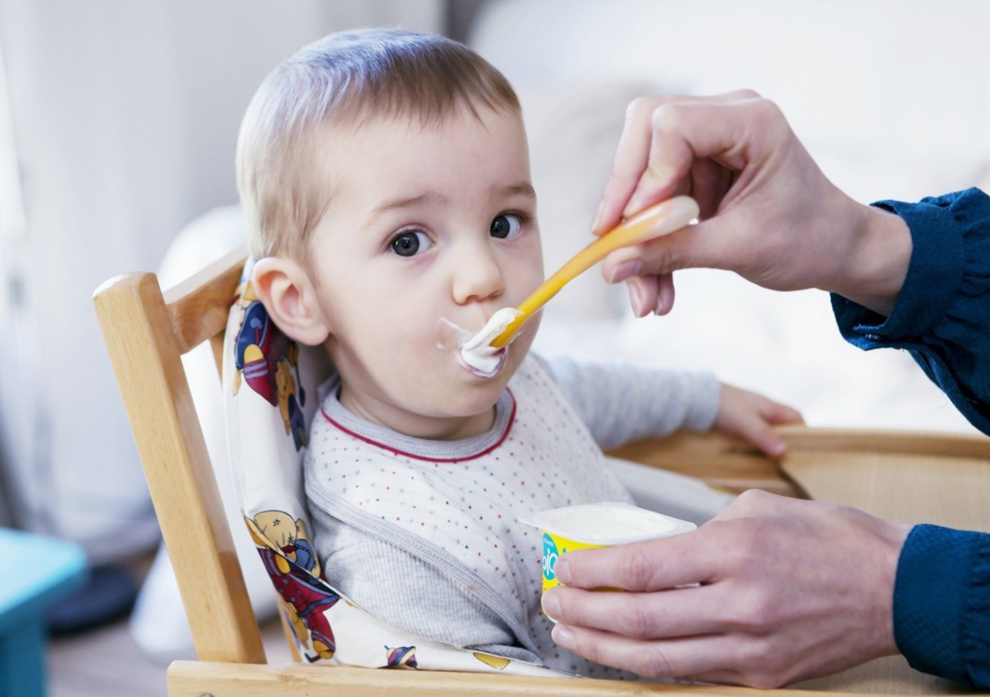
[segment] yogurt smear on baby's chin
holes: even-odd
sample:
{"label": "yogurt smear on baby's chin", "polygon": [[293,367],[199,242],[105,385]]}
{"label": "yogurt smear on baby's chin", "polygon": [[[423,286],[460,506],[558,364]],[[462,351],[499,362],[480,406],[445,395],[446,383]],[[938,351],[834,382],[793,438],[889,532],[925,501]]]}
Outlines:
{"label": "yogurt smear on baby's chin", "polygon": [[[508,350],[508,346],[497,349],[490,346],[491,341],[505,330],[508,325],[520,314],[515,308],[509,307],[497,311],[481,331],[474,335],[448,320],[441,318],[441,327],[456,334],[458,343],[457,360],[461,365],[478,377],[493,378],[501,371],[505,364]],[[438,348],[444,348],[443,344],[438,344]]]}

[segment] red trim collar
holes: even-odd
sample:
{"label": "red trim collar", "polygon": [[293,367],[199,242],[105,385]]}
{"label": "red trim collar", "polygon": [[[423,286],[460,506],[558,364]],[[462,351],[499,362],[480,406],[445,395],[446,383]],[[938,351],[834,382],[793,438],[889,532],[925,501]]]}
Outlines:
{"label": "red trim collar", "polygon": [[441,462],[454,463],[467,461],[479,458],[497,449],[505,440],[509,434],[514,423],[517,405],[515,398],[510,389],[506,388],[512,400],[512,408],[507,426],[504,432],[497,442],[477,454],[461,458],[434,458],[426,457],[396,449],[355,432],[345,427],[327,414],[321,406],[321,412],[325,419],[341,431],[361,441],[392,453],[396,455],[429,462]]}

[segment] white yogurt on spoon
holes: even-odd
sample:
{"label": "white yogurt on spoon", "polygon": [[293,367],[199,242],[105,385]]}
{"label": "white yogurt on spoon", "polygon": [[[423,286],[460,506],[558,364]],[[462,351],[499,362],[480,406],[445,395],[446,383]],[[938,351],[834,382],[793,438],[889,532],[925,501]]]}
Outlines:
{"label": "white yogurt on spoon", "polygon": [[[494,348],[489,344],[504,331],[520,313],[513,307],[506,307],[499,310],[491,317],[483,329],[473,336],[468,332],[445,318],[441,318],[441,325],[456,331],[460,345],[457,354],[459,361],[463,366],[479,377],[491,378],[498,374],[504,366],[508,345],[501,348]],[[443,348],[443,344],[439,344],[437,348]]]}
{"label": "white yogurt on spoon", "polygon": [[500,371],[504,361],[508,346],[496,349],[489,344],[504,331],[521,313],[513,307],[507,307],[499,310],[491,317],[483,329],[460,347],[460,358],[477,374],[484,377],[493,377]]}

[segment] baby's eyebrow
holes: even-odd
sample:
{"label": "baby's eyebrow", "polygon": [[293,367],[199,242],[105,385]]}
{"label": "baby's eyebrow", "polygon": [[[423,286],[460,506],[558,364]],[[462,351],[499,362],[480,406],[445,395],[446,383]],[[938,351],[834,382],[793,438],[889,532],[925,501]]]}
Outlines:
{"label": "baby's eyebrow", "polygon": [[521,195],[536,199],[536,194],[534,188],[530,183],[526,181],[502,187],[497,186],[492,187],[492,191],[497,194],[502,196]]}
{"label": "baby's eyebrow", "polygon": [[425,203],[445,203],[448,198],[439,192],[429,191],[417,196],[392,200],[380,204],[373,209],[372,215],[376,216],[382,213],[393,210],[413,207]]}
{"label": "baby's eyebrow", "polygon": [[[375,217],[389,211],[394,210],[414,207],[423,204],[443,204],[448,201],[448,197],[441,193],[434,191],[428,191],[416,196],[391,200],[381,203],[372,210],[371,216]],[[515,195],[521,195],[536,199],[536,194],[534,188],[529,182],[524,181],[505,186],[494,185],[491,189],[492,194],[503,197]]]}

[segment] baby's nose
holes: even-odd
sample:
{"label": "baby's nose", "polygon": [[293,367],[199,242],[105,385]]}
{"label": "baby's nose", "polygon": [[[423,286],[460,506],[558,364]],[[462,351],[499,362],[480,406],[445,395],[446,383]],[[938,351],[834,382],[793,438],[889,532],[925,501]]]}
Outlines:
{"label": "baby's nose", "polygon": [[453,295],[455,300],[459,305],[474,301],[480,301],[500,295],[504,290],[504,279],[502,271],[496,259],[488,251],[475,250],[470,254],[464,255],[459,259],[454,271]]}

